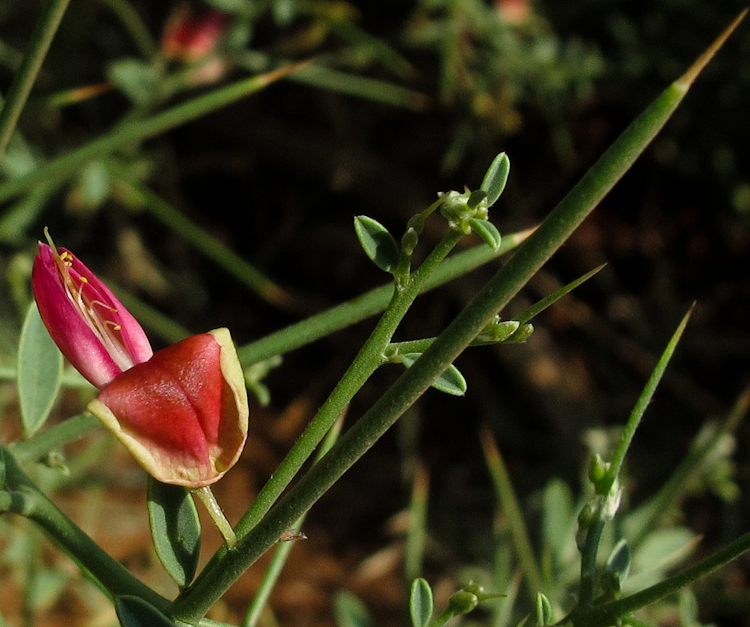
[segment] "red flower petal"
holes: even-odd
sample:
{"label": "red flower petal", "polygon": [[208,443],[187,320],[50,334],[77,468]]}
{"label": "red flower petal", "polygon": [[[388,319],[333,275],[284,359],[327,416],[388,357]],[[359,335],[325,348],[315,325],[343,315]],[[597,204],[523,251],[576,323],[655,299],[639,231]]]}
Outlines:
{"label": "red flower petal", "polygon": [[217,480],[235,463],[241,452],[246,437],[248,416],[246,392],[241,368],[228,331],[220,329],[209,333],[193,336],[154,354],[149,361],[135,366],[119,375],[89,404],[89,408],[128,448],[149,473],[162,482],[197,487],[210,484]]}

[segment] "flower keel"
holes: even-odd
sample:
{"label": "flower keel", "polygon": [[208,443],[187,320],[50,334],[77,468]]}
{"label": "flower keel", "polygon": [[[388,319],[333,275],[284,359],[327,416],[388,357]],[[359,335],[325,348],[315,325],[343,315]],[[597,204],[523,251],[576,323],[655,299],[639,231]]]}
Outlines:
{"label": "flower keel", "polygon": [[193,336],[158,352],[147,362],[136,365],[119,375],[88,405],[88,409],[102,421],[130,451],[143,467],[159,481],[194,488],[209,485],[219,479],[239,458],[247,433],[249,411],[243,373],[228,329],[218,329],[207,333]]}

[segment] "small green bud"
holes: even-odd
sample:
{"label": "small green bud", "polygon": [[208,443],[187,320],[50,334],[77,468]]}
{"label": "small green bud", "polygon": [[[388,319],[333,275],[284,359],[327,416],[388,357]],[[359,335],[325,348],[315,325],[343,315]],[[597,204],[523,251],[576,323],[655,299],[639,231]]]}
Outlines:
{"label": "small green bud", "polygon": [[470,593],[475,595],[479,598],[483,595],[484,589],[481,585],[471,582],[462,589],[462,590]]}
{"label": "small green bud", "polygon": [[580,512],[577,521],[580,528],[585,530],[589,528],[594,521],[595,521],[598,507],[596,501],[590,501],[584,505],[584,506]]}
{"label": "small green bud", "polygon": [[450,597],[448,607],[447,609],[454,615],[461,615],[466,614],[472,611],[477,607],[479,600],[476,594],[466,590],[459,590]]}
{"label": "small green bud", "polygon": [[405,232],[403,236],[401,241],[402,249],[406,254],[411,255],[416,247],[418,240],[419,235],[413,226],[409,226]]}
{"label": "small green bud", "polygon": [[552,608],[549,600],[543,593],[538,592],[536,596],[536,615],[538,627],[545,627],[554,623],[554,620],[552,616]]}
{"label": "small green bud", "polygon": [[602,457],[597,452],[591,459],[589,464],[588,473],[589,480],[595,485],[599,485],[606,476],[610,466],[610,464],[604,461]]}
{"label": "small green bud", "polygon": [[475,219],[486,220],[488,215],[487,193],[481,190],[475,192],[468,192],[461,193],[454,191],[438,194],[442,201],[440,212],[447,221],[451,229],[468,235],[472,230],[468,220]]}
{"label": "small green bud", "polygon": [[518,328],[516,332],[511,335],[505,342],[512,343],[523,343],[527,341],[529,337],[534,333],[534,326],[530,323],[525,323]]}

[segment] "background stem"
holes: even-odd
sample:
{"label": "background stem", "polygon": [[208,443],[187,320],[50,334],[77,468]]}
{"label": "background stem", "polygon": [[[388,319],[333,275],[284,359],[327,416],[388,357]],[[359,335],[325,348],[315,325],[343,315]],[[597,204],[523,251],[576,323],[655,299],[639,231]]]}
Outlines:
{"label": "background stem", "polygon": [[0,160],[2,160],[9,140],[14,130],[56,31],[68,5],[70,0],[50,0],[33,34],[26,54],[11,87],[6,100],[0,112]]}

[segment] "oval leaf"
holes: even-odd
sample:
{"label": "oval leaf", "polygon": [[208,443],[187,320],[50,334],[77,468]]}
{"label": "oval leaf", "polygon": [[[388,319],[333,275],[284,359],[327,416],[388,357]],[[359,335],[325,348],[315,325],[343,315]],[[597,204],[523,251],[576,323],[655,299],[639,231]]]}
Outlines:
{"label": "oval leaf", "polygon": [[[450,365],[432,384],[432,387],[442,392],[456,396],[463,396],[467,389],[467,384],[465,379],[458,369],[454,365]],[[412,366],[423,353],[409,353],[402,356],[402,362],[407,368]]]}
{"label": "oval leaf", "polygon": [[161,612],[146,601],[139,597],[127,595],[123,595],[115,598],[115,608],[121,627],[175,627],[175,623],[170,620]]}
{"label": "oval leaf", "polygon": [[413,627],[427,627],[431,619],[434,607],[432,590],[428,582],[422,578],[418,578],[413,581],[411,588],[409,604],[410,614]]}
{"label": "oval leaf", "polygon": [[484,190],[487,194],[488,207],[494,205],[504,190],[509,175],[510,167],[509,157],[503,152],[496,156],[486,173],[483,179],[480,189]]}
{"label": "oval leaf", "polygon": [[360,599],[348,591],[341,591],[334,597],[333,604],[334,617],[337,627],[373,627],[374,623],[367,609]]}
{"label": "oval leaf", "polygon": [[537,625],[540,627],[545,627],[553,624],[554,622],[551,605],[547,597],[539,591],[536,596],[536,609]]}
{"label": "oval leaf", "polygon": [[141,105],[151,103],[157,90],[157,72],[152,64],[132,57],[111,62],[107,69],[107,78],[129,98],[134,104]]}
{"label": "oval leaf", "polygon": [[191,582],[197,569],[201,542],[201,528],[196,506],[187,489],[181,486],[164,484],[149,476],[148,491],[148,513],[152,537],[157,555],[165,569],[181,589]]}
{"label": "oval leaf", "polygon": [[501,242],[501,235],[495,226],[489,221],[476,218],[472,218],[468,220],[468,222],[474,232],[489,246],[496,251],[499,249]]}
{"label": "oval leaf", "polygon": [[607,561],[606,566],[606,571],[611,574],[613,584],[617,592],[621,591],[623,583],[627,577],[630,568],[631,560],[631,553],[627,541],[623,538],[616,544]]}
{"label": "oval leaf", "polygon": [[366,216],[355,216],[355,230],[362,246],[368,257],[381,269],[387,272],[392,272],[397,266],[400,254],[398,245],[393,237],[382,224],[373,219]]}
{"label": "oval leaf", "polygon": [[49,415],[60,388],[63,366],[63,357],[51,338],[39,315],[36,305],[32,304],[27,313],[21,333],[18,356],[18,373],[17,382],[21,414],[25,437],[31,436],[42,426]]}

